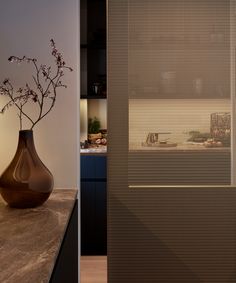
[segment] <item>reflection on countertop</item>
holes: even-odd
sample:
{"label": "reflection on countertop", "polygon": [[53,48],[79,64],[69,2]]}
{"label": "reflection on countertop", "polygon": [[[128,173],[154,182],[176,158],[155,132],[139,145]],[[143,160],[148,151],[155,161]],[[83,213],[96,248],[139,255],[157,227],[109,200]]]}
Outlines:
{"label": "reflection on countertop", "polygon": [[224,146],[218,147],[207,147],[202,144],[196,144],[198,143],[193,144],[187,143],[177,144],[177,146],[169,147],[149,146],[144,146],[140,144],[134,144],[134,143],[129,145],[129,151],[172,151],[170,152],[177,151],[203,151],[230,152],[231,147],[222,147]]}

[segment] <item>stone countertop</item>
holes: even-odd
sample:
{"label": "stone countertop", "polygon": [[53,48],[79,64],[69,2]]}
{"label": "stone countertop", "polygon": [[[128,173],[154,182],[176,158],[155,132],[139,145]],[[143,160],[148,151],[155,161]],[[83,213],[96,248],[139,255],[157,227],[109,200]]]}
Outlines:
{"label": "stone countertop", "polygon": [[94,148],[80,149],[81,156],[82,155],[93,155],[91,154],[98,155],[105,155],[107,152],[107,147],[103,146],[105,147],[98,147],[96,148],[92,147]]}
{"label": "stone countertop", "polygon": [[68,222],[74,206],[77,195],[77,189],[54,189],[50,197],[46,203],[39,207],[31,209],[16,209],[8,207],[0,196],[0,283],[48,283],[50,279]]}

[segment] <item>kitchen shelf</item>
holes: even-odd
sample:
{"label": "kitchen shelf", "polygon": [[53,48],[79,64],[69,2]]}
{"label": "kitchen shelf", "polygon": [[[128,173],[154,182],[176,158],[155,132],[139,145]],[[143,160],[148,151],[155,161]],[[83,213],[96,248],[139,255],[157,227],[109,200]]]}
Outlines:
{"label": "kitchen shelf", "polygon": [[90,1],[82,0],[81,3],[83,9],[81,9],[81,19],[84,19],[81,23],[81,38],[80,50],[81,58],[81,99],[105,99],[107,95],[93,95],[92,88],[94,84],[100,84],[104,92],[106,88],[106,0],[94,0]]}

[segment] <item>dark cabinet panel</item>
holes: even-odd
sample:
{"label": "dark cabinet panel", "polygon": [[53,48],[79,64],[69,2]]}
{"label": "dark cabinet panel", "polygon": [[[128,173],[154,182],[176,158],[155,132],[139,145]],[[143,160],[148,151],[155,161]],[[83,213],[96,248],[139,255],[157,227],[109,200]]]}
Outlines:
{"label": "dark cabinet panel", "polygon": [[95,248],[95,198],[95,182],[81,182],[81,254],[84,255],[89,254],[93,254],[93,252]]}
{"label": "dark cabinet panel", "polygon": [[78,201],[76,200],[68,225],[61,246],[51,277],[49,283],[66,283],[64,282],[77,283],[78,281]]}
{"label": "dark cabinet panel", "polygon": [[95,165],[95,178],[102,179],[106,179],[107,177],[107,168],[106,157],[104,156],[97,156],[99,157],[95,157],[94,161]]}
{"label": "dark cabinet panel", "polygon": [[107,222],[106,195],[106,156],[81,156],[81,255],[105,255],[107,251]]}
{"label": "dark cabinet panel", "polygon": [[107,183],[105,182],[96,182],[95,193],[96,204],[94,205],[96,206],[95,211],[95,225],[96,233],[95,231],[96,237],[96,248],[97,254],[101,254],[102,255],[107,254],[107,228],[106,230],[107,224],[107,219],[106,198],[106,189]]}
{"label": "dark cabinet panel", "polygon": [[82,179],[91,178],[95,178],[95,160],[93,156],[81,156],[81,177]]}
{"label": "dark cabinet panel", "polygon": [[107,169],[106,164],[106,156],[81,156],[81,178],[84,179],[106,179],[107,173],[106,174]]}

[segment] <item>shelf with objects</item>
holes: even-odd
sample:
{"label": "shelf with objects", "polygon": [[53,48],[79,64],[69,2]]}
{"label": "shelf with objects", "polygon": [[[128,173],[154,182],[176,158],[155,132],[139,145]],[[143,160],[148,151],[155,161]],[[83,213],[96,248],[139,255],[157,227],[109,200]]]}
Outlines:
{"label": "shelf with objects", "polygon": [[81,3],[81,43],[80,47],[81,61],[81,98],[106,98],[106,2],[103,0],[83,1]]}
{"label": "shelf with objects", "polygon": [[[231,62],[230,51],[232,46],[230,36],[230,23],[228,15],[229,9],[228,3],[224,6],[220,7],[210,2],[196,4],[196,9],[205,9],[204,5],[208,5],[207,11],[199,14],[192,11],[191,3],[184,1],[180,4],[171,10],[171,17],[163,17],[162,11],[167,9],[168,4],[157,3],[157,10],[155,14],[147,5],[147,9],[145,17],[138,13],[138,6],[129,11],[128,45],[129,98],[146,99],[150,99],[154,98],[161,99],[221,99],[230,98],[230,82]],[[210,8],[216,12],[210,12]],[[144,17],[141,22],[140,17]]]}
{"label": "shelf with objects", "polygon": [[[89,1],[81,0],[81,43],[80,47],[81,61],[81,97],[80,107],[81,113],[80,117],[81,123],[81,153],[103,153],[106,151],[107,131],[106,115],[107,110],[106,91],[106,0],[97,0]],[[98,124],[95,128],[88,124],[92,123]]]}
{"label": "shelf with objects", "polygon": [[187,45],[181,50],[172,49],[160,50],[153,48],[149,50],[138,51],[130,46],[129,49],[129,98],[146,99],[221,99],[230,98],[230,44],[228,40],[227,48],[220,50],[212,49],[214,50],[189,49]]}

